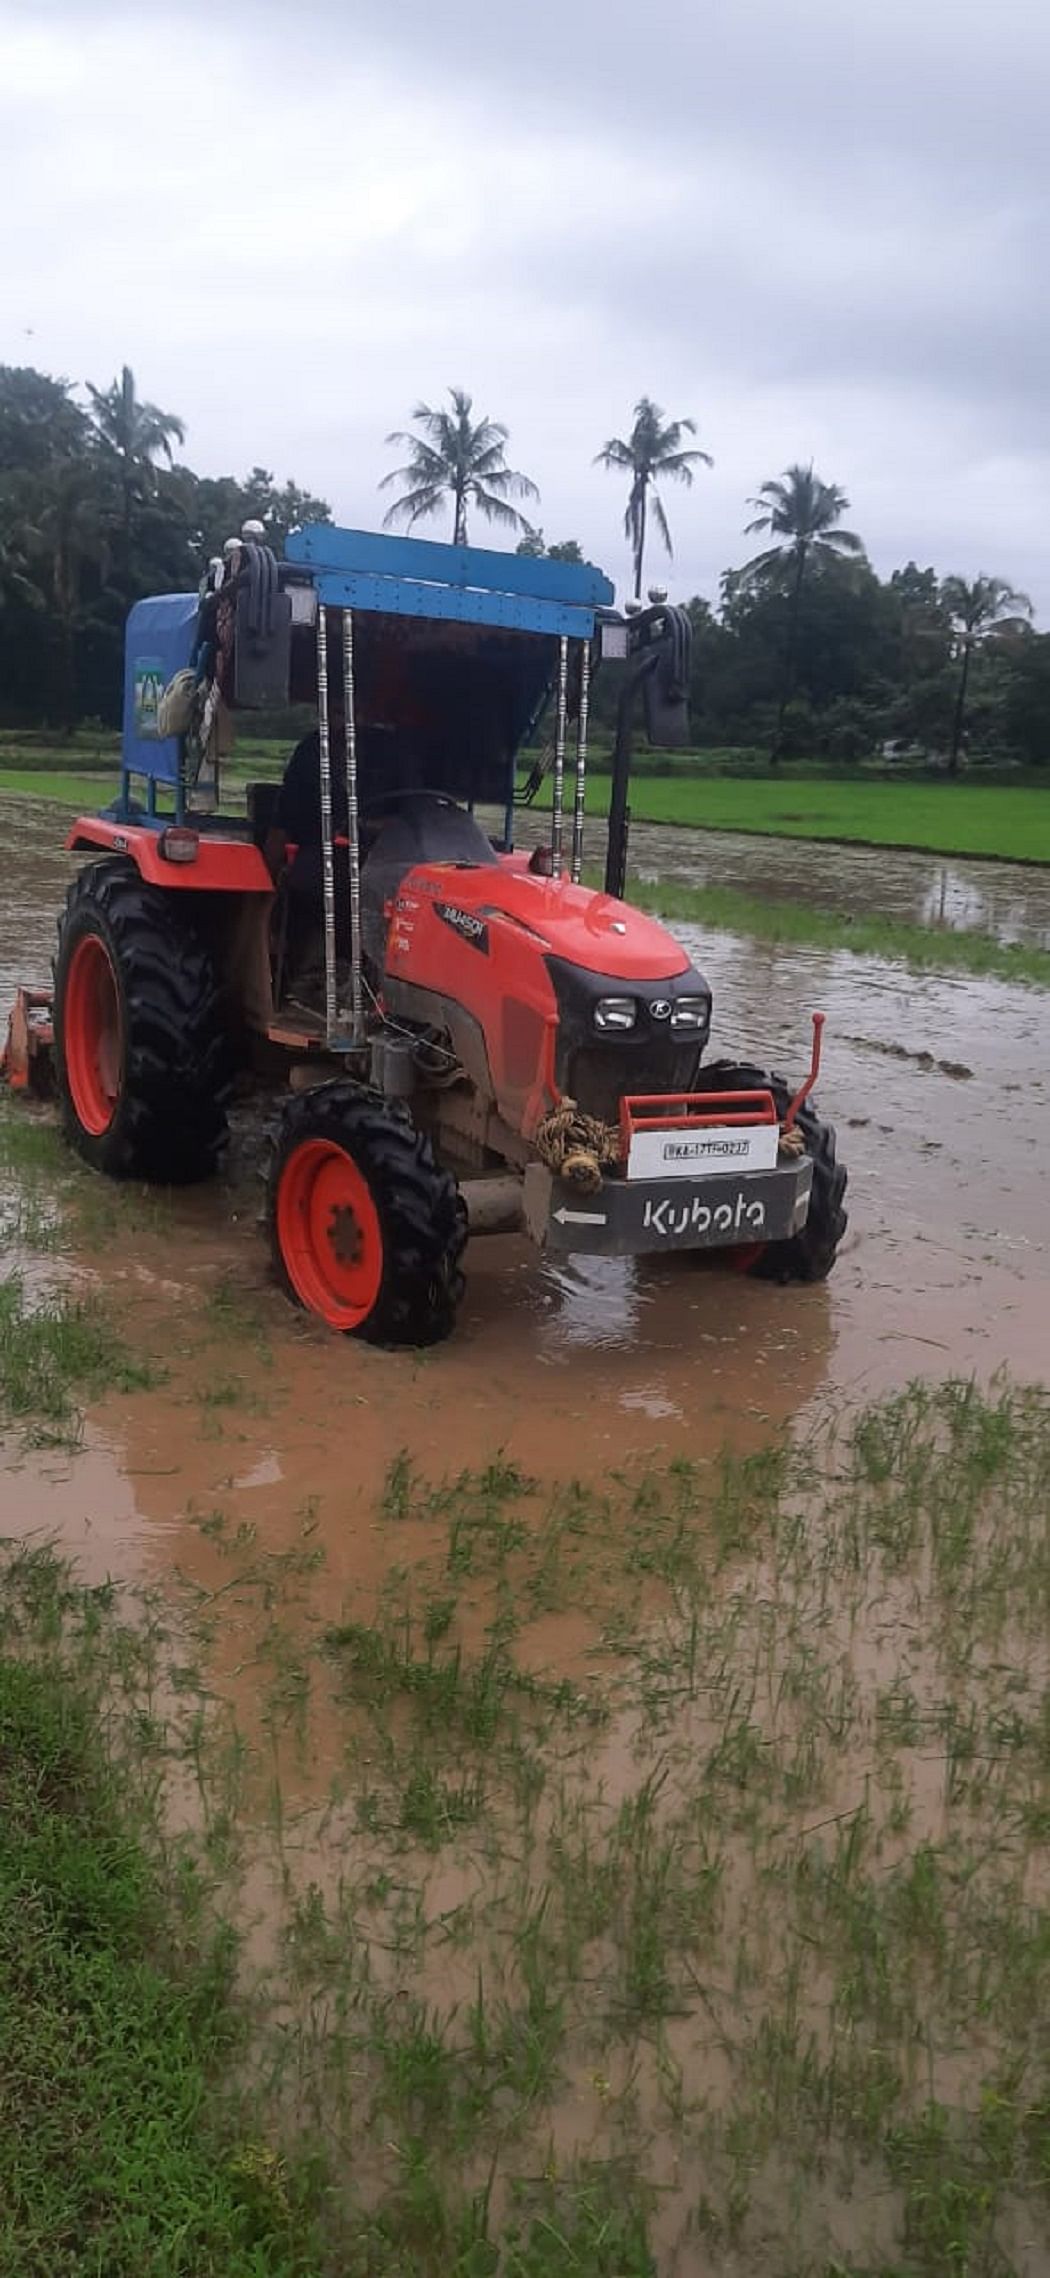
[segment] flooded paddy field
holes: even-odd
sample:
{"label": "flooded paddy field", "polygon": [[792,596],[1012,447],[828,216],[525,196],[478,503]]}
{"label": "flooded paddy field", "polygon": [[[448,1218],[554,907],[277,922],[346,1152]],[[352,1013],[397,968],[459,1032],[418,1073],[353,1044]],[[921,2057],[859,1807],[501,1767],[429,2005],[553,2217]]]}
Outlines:
{"label": "flooded paddy field", "polygon": [[[772,900],[807,904],[849,918],[879,917],[919,925],[987,933],[1003,942],[1050,949],[1050,867],[940,855],[913,850],[788,839],[634,821],[630,841],[631,871],[641,879],[666,879],[678,885],[728,888]],[[525,811],[516,818],[517,835],[523,845],[549,838],[550,817]],[[590,866],[604,862],[605,843],[602,822],[588,819],[585,855]]]}
{"label": "flooded paddy field", "polygon": [[[801,1073],[814,1005],[828,1017],[820,1099],[850,1170],[850,1234],[826,1286],[783,1290],[689,1261],[547,1265],[516,1237],[473,1243],[459,1331],[428,1355],[385,1354],[327,1337],[273,1288],[260,1230],[259,1118],[241,1117],[224,1178],[185,1195],[114,1189],[63,1162],[43,1111],[5,1109],[0,1138],[8,1266],[21,1270],[26,1303],[74,1297],[99,1308],[149,1382],[110,1390],[96,1373],[71,1431],[15,1417],[4,1441],[1,1533],[15,1540],[7,1603],[43,1603],[25,1560],[53,1542],[90,1587],[114,1578],[141,1653],[86,1625],[118,1698],[154,1704],[179,1819],[231,1888],[249,1967],[270,1990],[259,2090],[271,2130],[317,2128],[353,2181],[376,2272],[620,2273],[1045,2272],[1050,2239],[1034,2179],[1048,2150],[1046,1885],[1050,1427],[1043,1398],[1006,1388],[1050,1378],[1050,1219],[1045,1190],[1046,998],[1034,990],[676,929],[716,990],[713,1050]],[[0,985],[45,974],[67,861],[30,820],[0,925]]]}
{"label": "flooded paddy field", "polygon": [[[770,950],[681,932],[717,991],[714,1047],[800,1072],[808,1054],[807,1007],[819,1001],[828,1018],[821,1109],[835,1121],[850,1174],[850,1232],[827,1285],[781,1290],[690,1259],[544,1262],[521,1237],[488,1238],[470,1246],[467,1296],[454,1338],[428,1355],[385,1354],[333,1339],[287,1307],[269,1279],[251,1120],[226,1182],[185,1195],[150,1198],[102,1254],[73,1248],[72,1267],[164,1346],[195,1318],[210,1286],[230,1284],[259,1319],[265,1366],[251,1342],[212,1356],[218,1375],[233,1373],[251,1406],[247,1497],[255,1520],[288,1512],[289,1492],[318,1502],[341,1575],[361,1552],[361,1529],[343,1527],[349,1458],[354,1498],[374,1494],[400,1448],[430,1472],[505,1455],[545,1474],[599,1477],[627,1456],[708,1454],[726,1438],[742,1446],[793,1420],[803,1431],[826,1409],[870,1398],[917,1375],[993,1374],[998,1367],[1041,1380],[1050,1370],[1050,1229],[1043,1154],[1049,1079],[1036,1054],[1037,996],[992,982],[908,977],[873,962]],[[153,1528],[166,1529],[172,1508],[211,1492],[226,1460],[207,1438],[187,1443],[181,1407],[163,1398],[105,1409],[97,1420],[96,1489],[108,1557],[125,1550],[153,1563]],[[110,1188],[90,1203],[117,1235],[123,1195]],[[51,1492],[40,1477],[33,1488],[45,1517]]]}

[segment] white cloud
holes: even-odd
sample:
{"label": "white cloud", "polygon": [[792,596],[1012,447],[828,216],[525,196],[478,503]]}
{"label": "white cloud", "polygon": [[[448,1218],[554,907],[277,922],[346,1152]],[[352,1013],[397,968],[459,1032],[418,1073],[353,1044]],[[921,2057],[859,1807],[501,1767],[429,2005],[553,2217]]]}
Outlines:
{"label": "white cloud", "polygon": [[511,427],[510,458],[541,483],[539,520],[624,575],[621,491],[591,460],[644,390],[675,414],[694,413],[717,467],[666,499],[676,540],[676,584],[714,593],[720,568],[743,557],[747,497],[765,476],[801,456],[851,493],[851,518],[884,570],[912,555],[946,569],[999,571],[1050,601],[1042,535],[1048,454],[1043,429],[1050,334],[1037,266],[1047,217],[1043,162],[1050,31],[1035,0],[1002,0],[994,22],[970,0],[791,0],[673,0],[649,15],[601,0],[533,0],[528,11],[484,0],[383,0],[255,0],[170,0],[147,11],[79,0],[1,6],[0,126],[9,191],[0,222],[5,287],[0,357],[103,383],[127,359],[144,393],[186,418],[190,462],[210,473],[264,463],[325,493],[344,520],[377,522],[385,433],[453,381]]}

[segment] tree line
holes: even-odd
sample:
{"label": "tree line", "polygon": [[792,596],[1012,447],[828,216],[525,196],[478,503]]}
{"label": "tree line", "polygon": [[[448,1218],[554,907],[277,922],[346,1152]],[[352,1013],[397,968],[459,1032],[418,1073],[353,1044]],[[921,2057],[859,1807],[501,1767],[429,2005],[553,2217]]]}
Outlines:
{"label": "tree line", "polygon": [[[805,755],[848,763],[878,750],[936,753],[955,772],[966,758],[1050,767],[1050,639],[1031,630],[1031,603],[1000,576],[963,580],[910,562],[883,580],[872,570],[861,537],[844,525],[850,503],[842,487],[799,463],[758,486],[743,530],[766,541],[752,557],[724,572],[716,600],[695,596],[691,705],[696,743],[764,748],[773,760]],[[175,453],[185,440],[181,420],[140,398],[128,367],[108,388],[88,387],[81,402],[69,385],[28,368],[0,367],[0,723],[70,726],[88,717],[111,723],[119,717],[124,619],[136,597],[194,586],[205,563],[248,518],[259,519],[276,551],[297,523],[332,519],[327,502],[257,466],[245,477],[200,478]],[[396,492],[385,519],[410,528],[447,513],[452,542],[466,543],[473,514],[516,537],[519,552],[579,561],[583,553],[572,537],[551,545],[523,510],[540,496],[531,479],[508,464],[506,426],[476,414],[468,392],[452,388],[448,408],[417,404],[410,426],[387,437],[404,458],[379,485]],[[604,442],[595,463],[626,482],[624,525],[631,551],[635,597],[641,598],[653,533],[670,556],[673,540],[661,486],[688,488],[711,457],[694,442],[694,420],[671,418],[643,396],[627,433]]]}
{"label": "tree line", "polygon": [[201,478],[175,458],[185,436],[181,420],[139,397],[129,368],[108,388],[87,387],[85,403],[78,402],[70,386],[29,368],[0,366],[0,723],[70,727],[89,717],[112,725],[120,718],[125,618],[133,601],[150,593],[192,590],[209,558],[251,517],[259,518],[278,552],[288,531],[303,521],[332,519],[328,503],[256,466],[246,477]]}

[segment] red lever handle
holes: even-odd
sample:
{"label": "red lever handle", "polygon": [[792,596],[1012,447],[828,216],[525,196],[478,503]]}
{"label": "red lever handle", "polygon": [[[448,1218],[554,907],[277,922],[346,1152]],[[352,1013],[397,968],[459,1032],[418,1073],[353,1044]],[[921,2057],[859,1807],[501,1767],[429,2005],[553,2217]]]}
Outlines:
{"label": "red lever handle", "polygon": [[826,1018],[824,1012],[818,1011],[812,1014],[813,1030],[813,1040],[810,1069],[801,1086],[789,1105],[782,1127],[785,1131],[792,1128],[800,1108],[813,1089],[818,1077],[821,1062],[822,1034]]}

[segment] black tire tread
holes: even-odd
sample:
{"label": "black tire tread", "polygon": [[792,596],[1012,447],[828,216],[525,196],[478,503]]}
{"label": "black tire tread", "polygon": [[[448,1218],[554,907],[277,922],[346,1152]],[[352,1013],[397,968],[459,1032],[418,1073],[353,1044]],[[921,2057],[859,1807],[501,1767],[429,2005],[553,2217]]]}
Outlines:
{"label": "black tire tread", "polygon": [[461,1261],[467,1238],[467,1214],[454,1177],[437,1164],[429,1138],[378,1095],[348,1080],[335,1080],[298,1095],[286,1106],[276,1138],[269,1179],[268,1216],[272,1254],[277,1273],[292,1302],[301,1303],[286,1270],[277,1231],[277,1195],[283,1169],[295,1147],[320,1136],[346,1149],[367,1179],[380,1221],[384,1244],[384,1269],[379,1295],[369,1318],[352,1332],[366,1341],[392,1347],[434,1345],[451,1332],[465,1285]]}
{"label": "black tire tread", "polygon": [[[815,1283],[829,1276],[848,1225],[844,1199],[847,1183],[847,1169],[837,1161],[835,1128],[821,1119],[810,1097],[798,1111],[797,1122],[813,1164],[813,1183],[807,1224],[796,1234],[784,1240],[767,1243],[747,1271],[756,1278],[787,1282]],[[796,1090],[782,1077],[746,1063],[720,1061],[703,1065],[693,1088],[723,1091],[769,1089],[781,1120]]]}
{"label": "black tire tread", "polygon": [[[89,863],[74,878],[68,890],[54,966],[54,1016],[59,1098],[67,1137],[89,1163],[113,1176],[141,1178],[158,1183],[186,1184],[211,1174],[226,1138],[232,1074],[218,986],[210,953],[196,932],[191,911],[162,889],[144,883],[132,860],[118,856]],[[65,975],[73,946],[88,931],[101,936],[118,974],[126,1032],[123,1092],[110,1130],[98,1138],[79,1124],[65,1077],[63,1044]]]}

